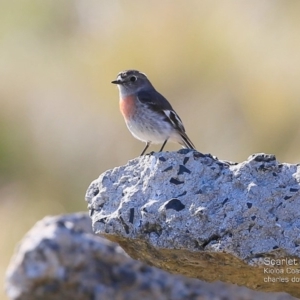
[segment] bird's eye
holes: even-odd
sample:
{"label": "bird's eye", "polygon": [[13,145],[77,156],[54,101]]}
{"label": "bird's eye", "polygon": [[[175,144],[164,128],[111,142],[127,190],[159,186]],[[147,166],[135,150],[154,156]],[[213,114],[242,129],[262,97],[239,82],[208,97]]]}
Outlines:
{"label": "bird's eye", "polygon": [[137,77],[135,76],[131,76],[130,79],[131,82],[135,82],[137,79]]}

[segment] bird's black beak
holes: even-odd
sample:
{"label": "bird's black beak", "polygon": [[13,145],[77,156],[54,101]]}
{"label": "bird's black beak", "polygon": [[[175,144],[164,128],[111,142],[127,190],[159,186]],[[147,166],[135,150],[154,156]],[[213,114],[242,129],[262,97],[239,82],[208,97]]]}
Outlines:
{"label": "bird's black beak", "polygon": [[121,80],[115,80],[110,83],[117,84],[121,84],[122,83]]}

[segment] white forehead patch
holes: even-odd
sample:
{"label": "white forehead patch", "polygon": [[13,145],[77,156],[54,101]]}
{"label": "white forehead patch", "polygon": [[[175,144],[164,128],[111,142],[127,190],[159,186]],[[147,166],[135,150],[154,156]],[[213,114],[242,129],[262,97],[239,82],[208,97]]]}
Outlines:
{"label": "white forehead patch", "polygon": [[[119,79],[123,79],[127,77],[129,72],[134,71],[132,70],[125,70],[127,71],[123,71],[118,74],[117,78]],[[139,74],[144,75],[147,79],[147,75],[144,73],[136,70],[135,72],[137,72]]]}

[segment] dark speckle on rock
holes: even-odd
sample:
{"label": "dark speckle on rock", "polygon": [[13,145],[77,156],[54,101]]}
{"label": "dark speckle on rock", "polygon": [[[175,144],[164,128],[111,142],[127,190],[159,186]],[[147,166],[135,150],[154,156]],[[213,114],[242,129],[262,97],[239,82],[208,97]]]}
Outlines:
{"label": "dark speckle on rock", "polygon": [[273,247],[274,250],[279,248],[277,245]]}
{"label": "dark speckle on rock", "polygon": [[220,167],[218,168],[223,169],[224,167],[228,167],[228,164],[218,161],[215,163]]}
{"label": "dark speckle on rock", "polygon": [[181,197],[187,194],[187,191],[184,191],[184,192],[178,195],[177,197]]}
{"label": "dark speckle on rock", "polygon": [[134,208],[130,208],[130,211],[129,222],[133,224],[134,216]]}
{"label": "dark speckle on rock", "polygon": [[144,224],[143,223],[142,230],[143,232],[148,234],[152,233],[156,233],[159,237],[162,233],[162,228],[159,224],[155,223],[146,222],[148,223]]}
{"label": "dark speckle on rock", "polygon": [[[61,221],[58,221],[57,224],[57,226],[62,228],[66,228],[66,226],[65,222]],[[93,209],[92,209],[93,211],[95,210]]]}
{"label": "dark speckle on rock", "polygon": [[166,158],[162,156],[161,157],[160,155],[159,160],[165,162],[166,160]]}
{"label": "dark speckle on rock", "polygon": [[275,155],[269,154],[271,155],[267,154],[253,154],[255,155],[251,155],[253,156],[255,161],[260,162],[270,162],[276,160],[276,159]]}
{"label": "dark speckle on rock", "polygon": [[97,222],[99,222],[105,224],[107,219],[105,216],[104,218],[102,218],[96,221]]}
{"label": "dark speckle on rock", "polygon": [[98,194],[99,192],[99,188],[97,187],[95,187],[93,191],[93,196],[99,195]]}
{"label": "dark speckle on rock", "polygon": [[190,152],[190,151],[194,151],[192,149],[188,149],[184,148],[185,149],[181,149],[177,151],[177,153],[182,154],[186,154]]}
{"label": "dark speckle on rock", "polygon": [[190,157],[185,157],[183,161],[184,166],[187,162],[188,162],[189,158]]}
{"label": "dark speckle on rock", "polygon": [[89,216],[92,217],[94,213],[95,210],[93,208],[89,210]]}
{"label": "dark speckle on rock", "polygon": [[256,216],[251,216],[251,219],[254,221],[256,218]]}
{"label": "dark speckle on rock", "polygon": [[288,200],[289,199],[293,197],[291,196],[286,195],[284,198],[284,200]]}
{"label": "dark speckle on rock", "polygon": [[247,203],[247,207],[250,208],[252,207],[252,203],[248,202]]}
{"label": "dark speckle on rock", "polygon": [[174,167],[170,166],[168,167],[161,172],[167,172],[171,170],[172,170],[172,168]]}
{"label": "dark speckle on rock", "polygon": [[222,205],[223,205],[228,202],[229,199],[227,198],[223,200]]}
{"label": "dark speckle on rock", "polygon": [[165,208],[168,210],[169,209],[173,209],[177,211],[180,211],[184,209],[185,207],[184,203],[183,205],[182,202],[178,199],[174,198],[170,200],[165,204]]}
{"label": "dark speckle on rock", "polygon": [[178,174],[176,175],[180,175],[186,173],[190,174],[192,172],[184,166],[182,165],[180,165],[179,168]]}
{"label": "dark speckle on rock", "polygon": [[199,152],[194,152],[193,156],[195,157],[193,158],[202,158],[207,156]]}
{"label": "dark speckle on rock", "polygon": [[97,208],[98,208],[99,211],[102,207],[103,207],[105,203],[101,203],[103,204],[99,204]]}
{"label": "dark speckle on rock", "polygon": [[205,155],[207,156],[206,157],[210,158],[214,160],[218,160],[219,159],[215,156],[209,153]]}
{"label": "dark speckle on rock", "polygon": [[172,177],[170,180],[170,183],[177,185],[185,183],[183,182],[185,181],[181,181],[177,179]]}
{"label": "dark speckle on rock", "polygon": [[290,192],[296,192],[300,189],[297,188],[290,188]]}

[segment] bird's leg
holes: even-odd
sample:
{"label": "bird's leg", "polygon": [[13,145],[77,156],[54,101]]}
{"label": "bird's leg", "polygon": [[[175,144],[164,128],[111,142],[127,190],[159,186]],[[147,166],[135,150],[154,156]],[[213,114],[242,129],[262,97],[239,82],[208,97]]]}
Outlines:
{"label": "bird's leg", "polygon": [[160,150],[159,149],[159,153],[160,151],[161,153],[166,144],[168,140],[168,137],[164,142]]}
{"label": "bird's leg", "polygon": [[146,146],[142,152],[140,156],[143,156],[146,151],[150,145],[152,143],[148,141],[147,143],[146,141]]}

